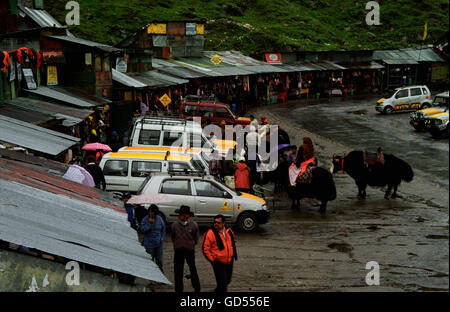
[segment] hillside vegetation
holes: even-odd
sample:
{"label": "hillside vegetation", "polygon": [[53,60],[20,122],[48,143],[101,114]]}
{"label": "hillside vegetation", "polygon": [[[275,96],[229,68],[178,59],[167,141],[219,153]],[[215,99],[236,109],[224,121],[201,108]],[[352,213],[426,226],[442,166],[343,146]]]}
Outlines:
{"label": "hillside vegetation", "polygon": [[[205,50],[238,50],[250,55],[265,52],[273,52],[306,50],[310,51],[384,49],[399,48],[431,43],[445,35],[449,27],[449,2],[445,0],[412,1],[400,0],[395,1],[379,0],[381,26],[370,26],[366,24],[366,16],[369,10],[364,9],[368,1],[348,0],[239,0],[77,0],[80,5],[80,26],[70,26],[71,32],[80,37],[114,45],[133,32],[152,21],[189,20],[203,19],[206,23]],[[65,9],[66,0],[45,0],[45,8],[64,25],[67,12]],[[424,22],[428,22],[428,37],[423,43]]]}

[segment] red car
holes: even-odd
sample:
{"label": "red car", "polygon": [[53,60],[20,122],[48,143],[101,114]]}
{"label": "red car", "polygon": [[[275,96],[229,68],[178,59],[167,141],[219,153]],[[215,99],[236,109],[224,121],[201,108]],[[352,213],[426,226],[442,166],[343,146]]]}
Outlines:
{"label": "red car", "polygon": [[250,124],[250,119],[245,117],[236,117],[229,108],[227,104],[217,102],[213,99],[203,97],[193,96],[187,96],[185,100],[180,104],[179,113],[186,119],[190,119],[193,117],[202,117],[202,122],[206,122],[209,124],[220,124],[223,120],[228,124],[237,125],[241,125],[245,126]]}

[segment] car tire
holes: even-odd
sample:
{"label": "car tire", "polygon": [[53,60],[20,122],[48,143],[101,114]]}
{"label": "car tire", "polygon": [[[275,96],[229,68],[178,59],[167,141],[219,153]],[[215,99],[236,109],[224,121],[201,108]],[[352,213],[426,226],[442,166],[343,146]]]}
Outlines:
{"label": "car tire", "polygon": [[392,114],[393,110],[394,111],[392,107],[391,106],[387,106],[383,111],[384,114]]}
{"label": "car tire", "polygon": [[424,103],[423,105],[422,103],[421,109],[424,109],[429,108],[432,106],[428,103]]}
{"label": "car tire", "polygon": [[238,229],[244,232],[251,232],[255,230],[258,226],[258,222],[256,217],[255,214],[248,212],[244,212],[239,216],[238,221]]}

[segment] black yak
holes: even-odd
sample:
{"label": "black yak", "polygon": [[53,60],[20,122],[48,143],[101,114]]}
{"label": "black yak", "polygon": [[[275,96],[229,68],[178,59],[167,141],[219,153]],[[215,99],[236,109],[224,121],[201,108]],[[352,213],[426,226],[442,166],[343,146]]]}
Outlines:
{"label": "black yak", "polygon": [[402,180],[408,182],[412,181],[414,174],[412,168],[404,161],[390,154],[384,154],[384,163],[377,161],[371,164],[367,164],[365,153],[364,151],[352,151],[346,156],[333,156],[333,164],[330,170],[333,173],[340,171],[346,172],[348,174],[354,179],[356,184],[358,187],[358,197],[363,199],[366,198],[366,189],[367,185],[372,186],[383,186],[388,185],[384,198],[388,200],[392,187],[394,190],[391,198],[397,197],[397,190],[398,186]]}

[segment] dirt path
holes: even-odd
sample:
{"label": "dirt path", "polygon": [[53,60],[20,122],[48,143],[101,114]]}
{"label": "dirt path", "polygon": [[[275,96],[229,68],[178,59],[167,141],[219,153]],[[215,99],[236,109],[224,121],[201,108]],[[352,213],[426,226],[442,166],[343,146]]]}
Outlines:
{"label": "dirt path", "polygon": [[[318,200],[301,200],[301,211],[290,211],[290,202],[284,194],[280,194],[270,221],[255,233],[236,233],[239,258],[235,265],[233,278],[228,291],[409,291],[449,291],[448,191],[418,177],[411,182],[400,185],[399,194],[403,197],[393,200],[384,200],[384,188],[367,188],[368,199],[364,201],[356,199],[357,187],[349,176],[338,173],[334,175],[337,191],[337,199],[329,203],[325,217],[318,213]],[[256,116],[265,115],[272,124],[279,124],[289,133],[292,143],[298,145],[304,136],[311,136],[320,166],[329,169],[332,155],[351,151],[347,147],[289,124],[264,107],[251,112]],[[203,291],[213,291],[216,286],[211,265],[202,257],[199,247],[196,252],[198,270]],[[380,286],[368,286],[365,281],[370,270],[365,270],[368,261],[376,261],[380,268]],[[173,256],[172,245],[169,239],[165,244],[165,264],[167,277],[173,282]],[[174,291],[171,287],[155,287],[154,291]],[[189,280],[185,279],[185,291],[192,291]]]}

